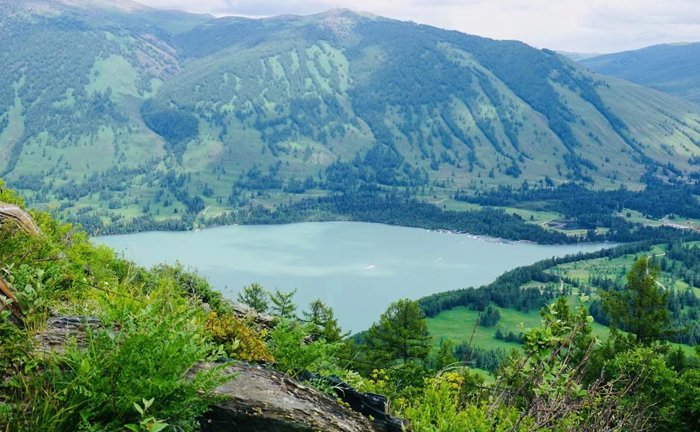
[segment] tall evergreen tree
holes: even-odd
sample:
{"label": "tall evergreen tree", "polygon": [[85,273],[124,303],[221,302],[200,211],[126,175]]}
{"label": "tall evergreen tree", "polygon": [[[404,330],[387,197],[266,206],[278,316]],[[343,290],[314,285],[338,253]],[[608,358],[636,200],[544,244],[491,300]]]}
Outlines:
{"label": "tall evergreen tree", "polygon": [[331,343],[341,341],[346,335],[341,334],[341,329],[336,318],[335,320],[334,315],[332,308],[324,304],[319,298],[310,303],[309,307],[309,311],[303,311],[303,321],[310,324],[314,327],[314,335],[322,338]]}
{"label": "tall evergreen tree", "polygon": [[250,285],[244,287],[243,291],[239,292],[237,298],[239,302],[247,305],[261,313],[266,313],[269,308],[269,295],[266,289],[257,283],[253,283]]}
{"label": "tall evergreen tree", "polygon": [[270,294],[270,298],[273,304],[271,308],[272,314],[279,317],[291,319],[296,319],[296,306],[293,301],[293,298],[297,291],[297,289],[287,293],[282,292],[276,289],[275,292]]}
{"label": "tall evergreen tree", "polygon": [[610,325],[612,329],[628,331],[634,335],[637,343],[647,344],[659,339],[667,328],[670,322],[670,312],[668,308],[669,298],[669,292],[658,283],[659,267],[651,263],[649,258],[641,257],[635,262],[631,271],[626,275],[627,281],[627,287],[621,291],[611,290],[602,294],[602,308],[610,317]]}
{"label": "tall evergreen tree", "polygon": [[431,337],[428,332],[427,321],[417,302],[407,299],[403,299],[391,304],[381,316],[379,322],[372,325],[364,339],[369,357],[373,362],[385,364],[400,360],[405,363],[415,360],[426,362],[430,349],[430,343]]}

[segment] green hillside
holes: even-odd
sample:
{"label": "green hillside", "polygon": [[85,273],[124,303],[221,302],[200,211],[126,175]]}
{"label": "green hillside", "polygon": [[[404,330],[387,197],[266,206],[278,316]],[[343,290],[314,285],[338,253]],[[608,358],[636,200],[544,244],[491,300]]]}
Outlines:
{"label": "green hillside", "polygon": [[666,44],[653,46],[638,50],[611,54],[581,59],[581,63],[592,71],[605,75],[613,76],[683,98],[696,103],[700,102],[700,75],[698,71],[700,67],[700,44],[696,43],[686,44]]}
{"label": "green hillside", "polygon": [[218,216],[232,209],[261,205],[269,207],[333,191],[346,192],[368,186],[395,189],[432,203],[431,197],[460,190],[478,191],[501,185],[548,185],[580,180],[593,188],[642,187],[641,176],[655,167],[669,167],[682,178],[693,173],[700,154],[700,107],[624,81],[594,75],[563,56],[516,42],[497,41],[340,9],[313,16],[260,19],[220,18],[154,10],[129,1],[107,2],[44,0],[29,3],[0,0],[0,37],[10,42],[0,48],[0,174],[36,207],[53,206],[65,216],[93,227],[140,218],[158,221],[179,220],[184,215]]}
{"label": "green hillside", "polygon": [[[492,284],[478,289],[460,290],[429,296],[419,301],[428,315],[428,326],[436,347],[445,339],[464,346],[471,342],[478,352],[475,358],[479,362],[479,367],[487,369],[496,365],[494,358],[501,358],[512,349],[522,347],[521,335],[524,329],[536,327],[541,319],[539,311],[542,306],[552,302],[560,295],[567,296],[571,306],[579,305],[579,296],[587,296],[586,305],[595,321],[592,325],[592,334],[605,341],[609,335],[609,317],[602,311],[600,297],[601,291],[620,290],[627,284],[625,277],[640,256],[651,257],[661,270],[657,283],[670,293],[669,306],[672,328],[666,338],[690,355],[700,340],[700,325],[696,322],[700,311],[700,242],[673,241],[665,244],[642,243],[622,246],[605,251],[545,261],[505,273]],[[499,313],[497,319],[487,313],[488,306]],[[482,309],[479,327],[475,325],[479,317],[478,309]]]}

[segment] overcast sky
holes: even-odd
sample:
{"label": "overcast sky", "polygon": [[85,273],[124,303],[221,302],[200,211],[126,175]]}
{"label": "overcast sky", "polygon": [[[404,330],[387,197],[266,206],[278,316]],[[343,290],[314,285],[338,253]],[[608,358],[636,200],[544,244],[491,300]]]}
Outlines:
{"label": "overcast sky", "polygon": [[352,0],[136,0],[154,7],[164,7],[217,15],[239,15],[259,17],[286,14],[306,15],[336,8],[347,8],[402,20],[408,20],[497,39],[517,39],[537,47],[579,52],[613,52],[639,48],[660,43],[700,41],[700,0]]}

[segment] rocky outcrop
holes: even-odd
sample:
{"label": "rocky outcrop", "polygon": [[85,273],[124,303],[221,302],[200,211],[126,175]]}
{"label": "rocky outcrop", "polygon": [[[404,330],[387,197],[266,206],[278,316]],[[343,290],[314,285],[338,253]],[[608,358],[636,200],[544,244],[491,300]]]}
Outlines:
{"label": "rocky outcrop", "polygon": [[[293,432],[374,432],[373,426],[366,418],[338,402],[329,396],[303,384],[279,372],[243,363],[231,363],[225,367],[224,372],[233,378],[216,389],[214,393],[226,397],[224,401],[217,405],[201,420],[202,430],[206,432]],[[210,363],[196,365],[191,372],[191,376],[198,371],[216,366]]]}
{"label": "rocky outcrop", "polygon": [[387,400],[384,396],[371,393],[363,393],[359,392],[336,376],[322,376],[305,371],[299,377],[304,381],[309,381],[322,382],[334,391],[338,398],[349,406],[353,410],[372,420],[372,424],[376,432],[400,432],[404,431],[406,425],[404,420],[391,416],[386,413]]}
{"label": "rocky outcrop", "polygon": [[0,224],[11,223],[15,225],[27,233],[36,235],[40,233],[40,230],[32,218],[23,210],[17,205],[0,202]]}
{"label": "rocky outcrop", "polygon": [[93,330],[100,328],[100,322],[98,318],[87,316],[62,316],[50,318],[46,323],[46,327],[37,333],[34,337],[41,352],[63,352],[66,346],[71,339],[75,339],[79,347],[83,346],[87,336],[88,329]]}
{"label": "rocky outcrop", "polygon": [[[231,362],[223,365],[223,373],[231,378],[213,392],[223,400],[199,421],[203,432],[391,432],[401,432],[404,425],[402,421],[385,414],[385,400],[383,396],[359,392],[335,377],[322,377],[306,373],[302,376],[308,380],[323,380],[336,389],[337,400],[280,372],[242,362]],[[40,352],[63,352],[69,341],[75,340],[79,346],[83,346],[90,331],[100,328],[100,322],[97,318],[88,316],[62,316],[48,319],[44,329],[34,335]],[[198,371],[206,370],[222,365],[218,363],[197,363],[185,376],[193,379]]]}
{"label": "rocky outcrop", "polygon": [[236,302],[229,301],[230,307],[231,305],[233,315],[242,320],[253,323],[257,331],[264,329],[271,330],[274,326],[275,319],[273,316],[263,313],[258,312],[254,309],[244,304]]}

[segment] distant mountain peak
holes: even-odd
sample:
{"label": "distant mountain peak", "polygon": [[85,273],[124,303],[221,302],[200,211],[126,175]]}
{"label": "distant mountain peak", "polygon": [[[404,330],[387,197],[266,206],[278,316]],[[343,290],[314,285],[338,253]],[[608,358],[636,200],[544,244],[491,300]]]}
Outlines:
{"label": "distant mountain peak", "polygon": [[559,54],[569,58],[573,60],[578,61],[599,56],[601,55],[600,53],[580,52],[575,52],[563,51],[557,50],[556,52]]}
{"label": "distant mountain peak", "polygon": [[351,9],[345,8],[334,8],[322,13],[318,14],[319,16],[330,17],[343,16],[371,18],[372,19],[378,18],[378,16],[368,12],[359,11],[355,11]]}
{"label": "distant mountain peak", "polygon": [[700,42],[675,42],[671,43],[664,44],[662,45],[675,46],[683,46],[692,45],[700,43]]}
{"label": "distant mountain peak", "polygon": [[369,19],[370,20],[376,20],[378,17],[372,14],[363,12],[356,12],[349,9],[341,8],[335,8],[311,17],[318,20],[321,27],[328,29],[339,36],[351,34],[358,22]]}

